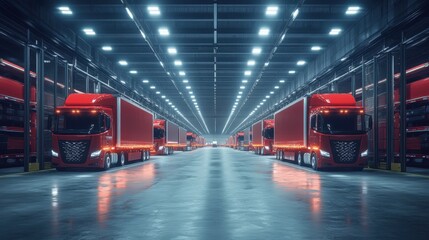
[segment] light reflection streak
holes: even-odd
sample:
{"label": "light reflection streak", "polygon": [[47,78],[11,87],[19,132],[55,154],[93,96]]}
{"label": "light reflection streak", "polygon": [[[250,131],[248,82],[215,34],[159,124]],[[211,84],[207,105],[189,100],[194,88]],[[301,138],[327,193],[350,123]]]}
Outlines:
{"label": "light reflection streak", "polygon": [[142,189],[152,185],[156,174],[155,163],[148,163],[137,168],[133,168],[120,170],[116,172],[110,173],[105,173],[99,178],[97,190],[98,191],[97,210],[98,211],[97,218],[99,223],[102,224],[107,220],[109,212],[110,212],[112,203],[112,196],[119,196],[123,194],[128,190],[135,188]]}
{"label": "light reflection streak", "polygon": [[309,205],[312,216],[315,221],[320,222],[321,202],[321,183],[319,175],[290,167],[274,162],[273,164],[272,179],[274,183],[280,186],[285,189],[289,192],[292,191],[299,200],[304,199]]}

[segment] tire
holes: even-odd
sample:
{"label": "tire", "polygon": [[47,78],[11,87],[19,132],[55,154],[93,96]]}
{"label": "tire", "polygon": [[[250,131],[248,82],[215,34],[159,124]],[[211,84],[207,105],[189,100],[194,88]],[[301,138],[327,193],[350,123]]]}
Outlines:
{"label": "tire", "polygon": [[122,152],[120,155],[120,157],[117,163],[118,168],[119,167],[125,165],[126,160],[125,158],[125,154]]}
{"label": "tire", "polygon": [[146,151],[147,155],[146,153],[146,160],[150,160],[150,151]]}
{"label": "tire", "polygon": [[304,166],[304,163],[302,155],[299,151],[296,156],[296,161],[299,166]]}
{"label": "tire", "polygon": [[317,159],[316,154],[313,153],[311,156],[311,162],[310,160],[311,164],[311,167],[316,171],[320,170],[319,169],[319,168],[317,164]]}
{"label": "tire", "polygon": [[358,167],[353,170],[357,171],[363,171],[363,167]]}
{"label": "tire", "polygon": [[280,161],[284,161],[285,160],[284,155],[284,151],[280,151],[279,157],[280,159]]}
{"label": "tire", "polygon": [[144,162],[146,158],[146,153],[145,152],[147,151],[142,151],[141,154],[140,162]]}
{"label": "tire", "polygon": [[276,160],[280,160],[280,157],[279,156],[280,152],[278,151],[276,151]]}
{"label": "tire", "polygon": [[56,170],[60,172],[66,171],[66,169],[61,167],[56,167]]}
{"label": "tire", "polygon": [[105,154],[104,159],[104,165],[103,170],[108,170],[111,166],[111,158],[110,154]]}

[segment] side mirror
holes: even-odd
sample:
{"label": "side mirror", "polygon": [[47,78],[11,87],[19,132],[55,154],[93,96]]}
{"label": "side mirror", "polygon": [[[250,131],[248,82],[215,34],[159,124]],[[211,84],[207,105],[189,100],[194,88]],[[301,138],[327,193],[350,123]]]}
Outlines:
{"label": "side mirror", "polygon": [[373,126],[372,116],[368,115],[365,115],[366,120],[367,130],[368,131],[372,130]]}

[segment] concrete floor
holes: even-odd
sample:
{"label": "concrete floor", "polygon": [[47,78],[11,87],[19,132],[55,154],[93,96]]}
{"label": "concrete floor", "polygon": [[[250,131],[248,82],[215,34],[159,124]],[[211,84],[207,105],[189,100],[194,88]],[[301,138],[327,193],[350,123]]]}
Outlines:
{"label": "concrete floor", "polygon": [[429,178],[375,171],[351,172],[315,172],[310,169],[275,160],[273,156],[258,156],[251,153],[222,148],[207,148],[189,152],[180,152],[170,156],[154,157],[148,162],[127,165],[123,168],[115,168],[105,172],[61,172],[51,171],[21,175],[0,176],[0,239],[200,239],[375,239],[429,239]]}

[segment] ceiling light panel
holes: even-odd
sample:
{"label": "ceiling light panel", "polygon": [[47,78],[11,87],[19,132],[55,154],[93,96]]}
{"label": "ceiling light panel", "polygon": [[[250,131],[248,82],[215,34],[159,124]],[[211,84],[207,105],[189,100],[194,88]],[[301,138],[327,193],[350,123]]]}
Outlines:
{"label": "ceiling light panel", "polygon": [[263,27],[262,29],[261,27],[258,33],[260,36],[268,36],[270,32],[270,29]]}
{"label": "ceiling light panel", "polygon": [[152,6],[148,6],[147,8],[149,15],[154,16],[159,16],[161,14],[160,10],[158,6],[150,5]]}
{"label": "ceiling light panel", "polygon": [[167,49],[167,50],[170,55],[174,55],[177,54],[177,49],[173,47],[171,47]]}
{"label": "ceiling light panel", "polygon": [[159,28],[158,31],[161,36],[169,36],[170,34],[168,29],[164,27],[163,28]]}
{"label": "ceiling light panel", "polygon": [[254,47],[252,50],[252,54],[255,55],[259,55],[261,53],[262,49],[259,47]]}
{"label": "ceiling light panel", "polygon": [[360,12],[360,7],[358,6],[352,6],[348,7],[345,13],[347,15],[354,15]]}
{"label": "ceiling light panel", "polygon": [[265,15],[266,14],[268,16],[273,16],[277,15],[278,11],[278,6],[268,6],[266,9]]}
{"label": "ceiling light panel", "polygon": [[332,28],[329,33],[329,35],[339,35],[341,33],[342,29],[338,28]]}

